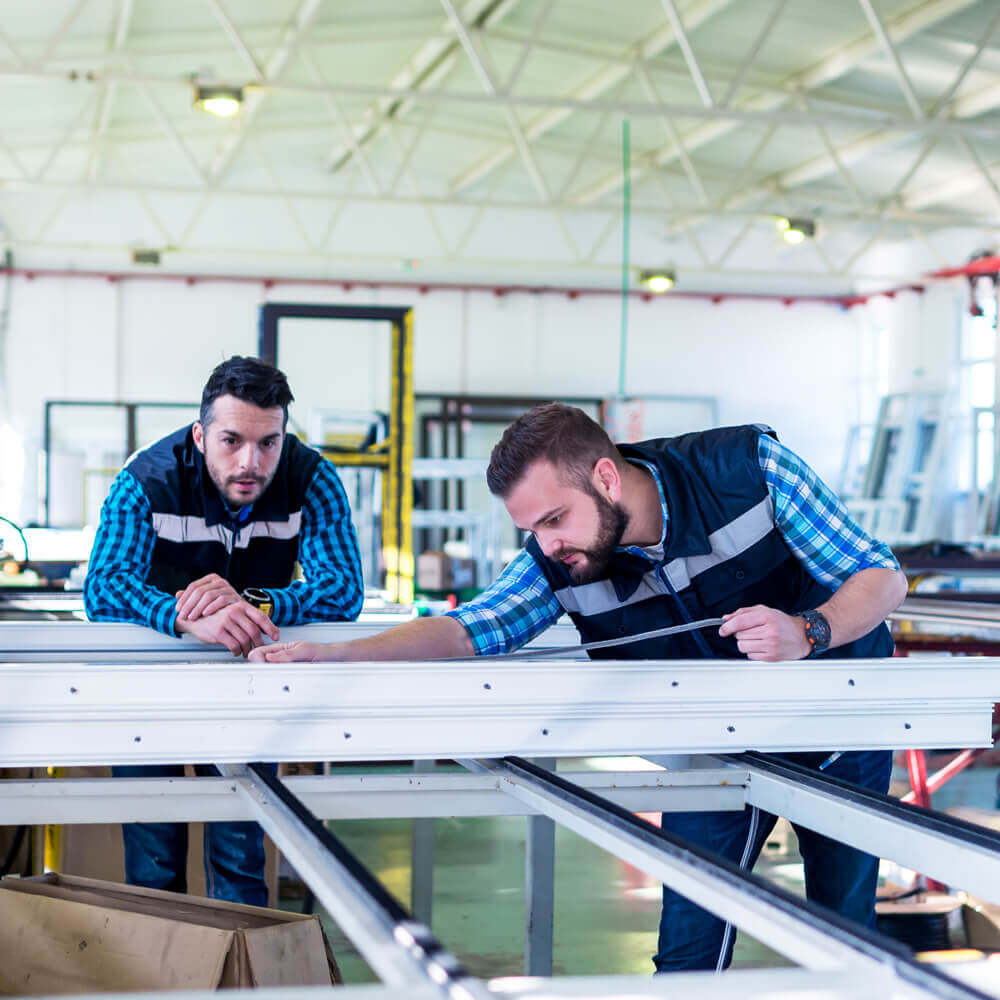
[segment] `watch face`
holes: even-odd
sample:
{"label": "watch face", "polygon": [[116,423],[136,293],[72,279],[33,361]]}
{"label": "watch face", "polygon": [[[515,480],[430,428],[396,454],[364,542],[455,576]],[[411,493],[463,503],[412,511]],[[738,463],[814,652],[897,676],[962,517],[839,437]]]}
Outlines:
{"label": "watch face", "polygon": [[806,636],[812,647],[814,652],[823,652],[830,646],[831,632],[829,624],[825,617],[821,613],[813,611],[803,614]]}

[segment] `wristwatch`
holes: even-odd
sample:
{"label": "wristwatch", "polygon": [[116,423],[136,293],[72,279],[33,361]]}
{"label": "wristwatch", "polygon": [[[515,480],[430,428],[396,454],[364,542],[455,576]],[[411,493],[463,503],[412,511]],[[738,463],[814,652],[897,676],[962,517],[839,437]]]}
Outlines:
{"label": "wristwatch", "polygon": [[831,638],[831,630],[827,618],[820,612],[816,610],[801,612],[799,616],[803,618],[805,623],[805,635],[811,647],[808,657],[810,658],[820,655],[829,649]]}
{"label": "wristwatch", "polygon": [[261,588],[247,587],[242,592],[240,596],[251,605],[260,610],[270,618],[272,614],[274,605],[273,600],[269,592]]}

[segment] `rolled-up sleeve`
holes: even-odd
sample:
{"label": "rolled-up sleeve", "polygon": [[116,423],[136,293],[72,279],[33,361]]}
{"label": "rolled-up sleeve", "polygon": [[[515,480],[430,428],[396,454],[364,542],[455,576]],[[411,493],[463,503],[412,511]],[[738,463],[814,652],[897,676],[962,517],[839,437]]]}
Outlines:
{"label": "rolled-up sleeve", "polygon": [[528,552],[521,550],[492,585],[476,597],[448,613],[462,624],[470,636],[477,655],[491,655],[510,652],[524,645],[559,619],[563,610],[544,575]]}

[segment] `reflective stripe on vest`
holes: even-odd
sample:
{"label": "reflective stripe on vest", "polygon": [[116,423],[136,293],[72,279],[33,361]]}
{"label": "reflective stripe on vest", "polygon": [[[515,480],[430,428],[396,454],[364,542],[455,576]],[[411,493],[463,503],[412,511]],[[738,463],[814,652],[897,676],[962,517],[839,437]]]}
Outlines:
{"label": "reflective stripe on vest", "polygon": [[[776,528],[772,499],[768,496],[735,519],[707,536],[712,550],[708,554],[675,559],[665,565],[663,570],[676,593],[686,589],[693,578],[749,550]],[[553,594],[567,612],[590,616],[601,614],[669,592],[655,567],[644,575],[634,594],[624,601],[620,600],[610,579],[559,589]]]}

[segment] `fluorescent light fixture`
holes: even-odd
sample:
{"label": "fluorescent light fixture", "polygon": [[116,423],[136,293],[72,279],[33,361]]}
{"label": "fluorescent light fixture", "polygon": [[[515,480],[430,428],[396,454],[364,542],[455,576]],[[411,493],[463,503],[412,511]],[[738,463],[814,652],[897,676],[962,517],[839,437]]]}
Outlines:
{"label": "fluorescent light fixture", "polygon": [[795,245],[802,243],[805,239],[815,237],[816,225],[814,220],[805,218],[780,217],[776,218],[776,227],[787,243]]}
{"label": "fluorescent light fixture", "polygon": [[651,292],[661,294],[671,289],[676,284],[676,275],[674,271],[669,269],[642,270],[639,275],[639,282]]}
{"label": "fluorescent light fixture", "polygon": [[231,117],[239,111],[243,100],[243,93],[242,88],[229,86],[199,85],[195,87],[194,106],[219,117]]}

